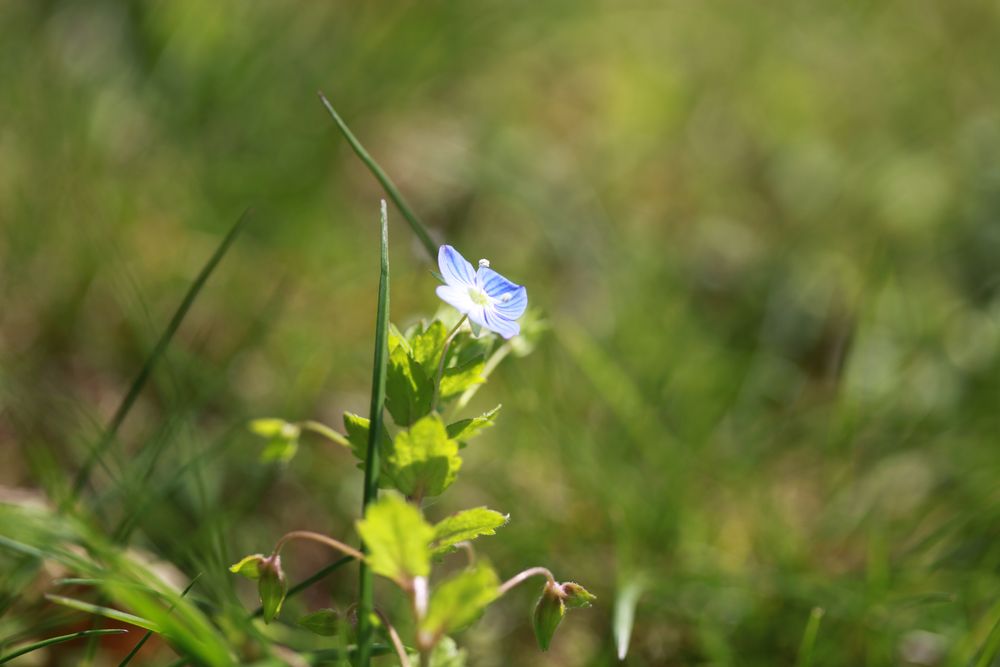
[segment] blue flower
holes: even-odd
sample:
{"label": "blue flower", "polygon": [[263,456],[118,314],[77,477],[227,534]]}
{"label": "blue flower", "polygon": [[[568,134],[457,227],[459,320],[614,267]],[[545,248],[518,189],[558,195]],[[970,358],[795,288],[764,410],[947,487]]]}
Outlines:
{"label": "blue flower", "polygon": [[439,250],[439,266],[445,285],[437,287],[436,292],[439,297],[465,315],[474,323],[508,339],[518,334],[521,329],[516,321],[525,311],[527,304],[526,288],[508,280],[490,268],[487,259],[480,260],[478,270],[474,270],[471,264],[450,245],[442,245]]}

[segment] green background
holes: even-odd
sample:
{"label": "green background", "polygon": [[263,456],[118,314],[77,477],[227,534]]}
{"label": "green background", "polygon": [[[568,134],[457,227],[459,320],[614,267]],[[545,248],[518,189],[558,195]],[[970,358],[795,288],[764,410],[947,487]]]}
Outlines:
{"label": "green background", "polygon": [[[974,0],[795,2],[269,2],[18,2],[0,4],[0,482],[7,497],[55,498],[64,491],[199,269],[244,208],[254,209],[248,226],[212,277],[124,426],[108,466],[94,477],[95,524],[109,527],[141,499],[149,501],[131,544],[191,575],[229,564],[297,527],[348,537],[360,504],[361,474],[344,450],[310,439],[286,469],[258,462],[263,443],[244,430],[246,420],[267,415],[338,423],[342,410],[367,411],[377,275],[379,187],[340,136],[315,96],[322,89],[438,237],[523,285],[550,325],[533,355],[505,362],[474,406],[505,405],[496,427],[469,447],[459,481],[427,514],[485,504],[511,515],[510,524],[479,547],[504,576],[540,563],[598,595],[596,608],[570,614],[546,655],[535,649],[528,614],[535,591],[517,590],[459,638],[474,665],[616,665],[612,623],[615,596],[631,581],[642,585],[628,665],[793,665],[811,608],[825,610],[812,659],[814,665],[964,665],[978,659],[1000,614],[1000,17],[996,4]],[[390,208],[393,321],[402,326],[438,309],[430,265],[397,211]],[[0,621],[0,638],[30,631],[47,613],[42,574]],[[290,603],[296,611],[349,603],[356,584],[352,569]],[[304,546],[285,565],[295,581],[328,561],[327,553]],[[206,577],[252,604],[252,591],[221,570]],[[172,652],[152,645],[134,664],[167,664]],[[133,482],[153,457],[156,471],[142,485]],[[68,648],[47,664],[79,664]],[[96,664],[116,664],[122,654],[104,649]]]}

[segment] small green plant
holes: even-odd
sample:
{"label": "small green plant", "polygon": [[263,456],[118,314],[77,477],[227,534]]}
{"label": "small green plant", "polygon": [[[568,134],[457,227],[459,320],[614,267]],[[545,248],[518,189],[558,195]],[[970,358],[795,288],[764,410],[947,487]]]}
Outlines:
{"label": "small green plant", "polygon": [[[294,456],[302,430],[313,431],[350,450],[365,471],[363,514],[355,524],[363,543],[360,551],[333,537],[298,529],[279,538],[270,554],[250,554],[231,567],[231,571],[257,581],[264,621],[270,622],[279,615],[288,589],[281,563],[282,548],[295,539],[322,543],[361,563],[361,585],[356,617],[357,665],[368,665],[374,632],[383,632],[395,648],[401,665],[410,666],[413,652],[422,667],[460,664],[462,659],[449,636],[475,622],[487,606],[513,588],[536,576],[545,580],[534,610],[533,626],[540,648],[546,650],[567,609],[590,606],[595,597],[576,582],[558,582],[547,568],[531,567],[503,582],[486,560],[475,558],[473,540],[496,533],[508,521],[508,515],[485,507],[470,508],[433,523],[423,515],[424,500],[442,495],[455,481],[462,466],[461,449],[495,421],[501,405],[483,414],[462,418],[460,413],[491,370],[522,330],[518,322],[527,308],[527,289],[504,278],[481,259],[477,270],[451,246],[441,246],[437,257],[443,284],[436,290],[440,298],[454,307],[461,316],[447,323],[451,312],[401,331],[388,323],[388,263],[386,249],[386,208],[382,201],[382,260],[371,415],[367,418],[348,412],[343,415],[343,433],[316,422],[290,423],[280,419],[256,419],[249,428],[269,441],[262,455],[265,460],[286,461]],[[371,574],[391,580],[408,598],[415,636],[405,644],[388,618],[373,604]],[[321,610],[298,621],[301,626],[326,637],[334,634],[341,617],[333,610]],[[460,549],[469,561],[464,569],[441,580],[432,574],[433,566]],[[387,410],[395,426],[391,433],[383,421],[383,412]]]}

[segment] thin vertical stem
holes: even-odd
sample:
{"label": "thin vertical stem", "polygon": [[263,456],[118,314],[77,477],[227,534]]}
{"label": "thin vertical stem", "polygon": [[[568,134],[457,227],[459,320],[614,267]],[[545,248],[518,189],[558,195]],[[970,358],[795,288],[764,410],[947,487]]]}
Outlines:
{"label": "thin vertical stem", "polygon": [[436,409],[440,398],[440,386],[446,361],[446,357],[451,343],[468,317],[464,314],[447,336],[443,346],[434,382],[434,393],[431,407],[432,411]]}
{"label": "thin vertical stem", "polygon": [[[379,445],[382,439],[384,427],[383,420],[388,350],[389,270],[387,228],[387,202],[381,200],[381,216],[380,273],[376,322],[374,363],[370,413],[370,426],[365,467],[362,517],[370,503],[376,499],[378,492],[380,461]],[[358,625],[358,667],[368,667],[370,663],[373,631],[371,617],[374,609],[373,594],[373,580],[371,571],[362,559],[360,570],[360,585]],[[362,553],[367,551],[362,543]]]}

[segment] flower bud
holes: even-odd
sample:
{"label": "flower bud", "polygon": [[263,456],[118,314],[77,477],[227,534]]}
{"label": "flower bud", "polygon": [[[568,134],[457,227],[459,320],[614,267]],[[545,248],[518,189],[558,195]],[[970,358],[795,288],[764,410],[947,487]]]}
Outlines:
{"label": "flower bud", "polygon": [[258,583],[258,588],[265,622],[269,623],[277,616],[280,611],[288,589],[287,581],[282,569],[279,555],[274,555],[263,560],[259,566],[260,573]]}
{"label": "flower bud", "polygon": [[536,603],[533,615],[533,626],[537,642],[541,650],[546,651],[549,647],[552,638],[565,613],[564,595],[557,584],[547,580],[541,596]]}

